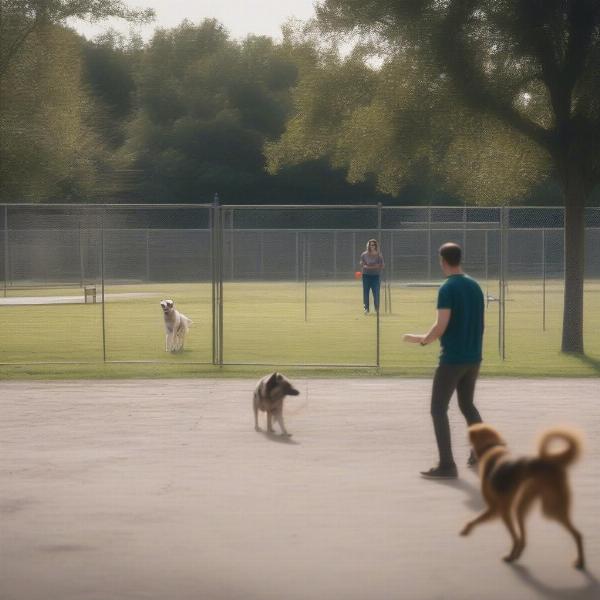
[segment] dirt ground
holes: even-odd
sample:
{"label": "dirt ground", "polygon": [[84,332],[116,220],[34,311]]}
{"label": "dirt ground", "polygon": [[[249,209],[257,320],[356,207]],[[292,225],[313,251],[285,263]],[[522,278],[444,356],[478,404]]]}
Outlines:
{"label": "dirt ground", "polygon": [[293,434],[291,440],[254,432],[251,405],[252,380],[190,380],[39,382],[0,382],[0,597],[4,600],[276,600],[499,599],[559,598],[572,600],[599,597],[600,591],[600,380],[538,380],[489,379],[478,382],[477,403],[484,419],[498,426],[514,451],[533,452],[536,435],[547,426],[567,423],[584,430],[587,440],[583,460],[572,469],[574,523],[584,532],[589,570],[582,574],[571,567],[576,551],[569,534],[534,511],[529,522],[529,544],[518,565],[510,566],[500,560],[509,547],[509,536],[499,522],[482,525],[467,539],[457,535],[463,524],[482,508],[476,473],[464,467],[468,451],[465,425],[454,400],[450,412],[459,480],[442,483],[420,479],[418,472],[433,465],[436,457],[429,413],[430,380],[382,379],[296,380],[302,395],[286,401],[286,425]]}

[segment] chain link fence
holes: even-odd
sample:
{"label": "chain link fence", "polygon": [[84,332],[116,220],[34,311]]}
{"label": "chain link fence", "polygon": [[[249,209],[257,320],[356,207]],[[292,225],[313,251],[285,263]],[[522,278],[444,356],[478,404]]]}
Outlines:
{"label": "chain link fence", "polygon": [[[442,242],[455,241],[463,247],[465,270],[479,281],[487,298],[486,338],[493,339],[501,358],[528,351],[520,336],[524,327],[534,332],[560,329],[564,285],[564,212],[561,208],[505,207],[391,207],[371,204],[345,206],[149,205],[0,205],[0,323],[5,341],[0,345],[0,363],[127,362],[365,366],[393,365],[407,358],[397,350],[402,332],[424,329],[434,317],[436,290],[442,280],[437,251]],[[381,311],[367,317],[362,314],[362,287],[356,275],[360,255],[370,237],[379,240],[385,263],[381,287]],[[586,299],[599,297],[600,267],[600,208],[587,208],[586,213],[585,265]],[[194,321],[184,352],[177,355],[165,352],[160,299],[174,298],[176,307]],[[586,321],[586,331],[599,320],[593,315]]]}

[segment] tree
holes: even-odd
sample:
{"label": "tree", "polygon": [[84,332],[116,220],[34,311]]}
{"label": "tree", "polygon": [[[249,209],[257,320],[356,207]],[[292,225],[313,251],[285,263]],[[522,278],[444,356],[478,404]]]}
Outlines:
{"label": "tree", "polygon": [[126,38],[113,30],[109,31],[91,41],[85,41],[82,46],[83,71],[82,81],[95,101],[97,109],[94,126],[112,148],[119,148],[125,141],[125,127],[134,112],[136,87],[134,73],[143,53],[143,42],[138,36]]}
{"label": "tree", "polygon": [[81,39],[71,31],[59,26],[48,26],[30,35],[1,79],[0,96],[0,198],[4,201],[37,201],[58,198],[62,200],[88,199],[97,193],[97,168],[106,158],[105,148],[91,126],[95,108],[93,103],[81,85]]}
{"label": "tree", "polygon": [[2,20],[0,43],[0,77],[4,73],[16,55],[23,47],[29,36],[49,25],[64,24],[67,19],[74,18],[95,22],[111,17],[119,18],[134,22],[150,22],[154,17],[154,11],[150,9],[131,9],[121,0],[0,0]]}
{"label": "tree", "polygon": [[565,283],[562,346],[564,352],[583,353],[584,216],[586,201],[600,180],[600,2],[593,0],[324,0],[317,5],[317,14],[323,29],[336,32],[359,32],[376,36],[387,44],[390,53],[423,52],[440,79],[448,79],[463,105],[473,114],[494,124],[500,135],[517,135],[535,145],[548,159],[548,168],[561,185],[565,209]]}
{"label": "tree", "polygon": [[119,152],[123,165],[140,173],[136,192],[147,201],[182,202],[212,199],[215,192],[226,202],[248,203],[291,202],[319,202],[325,197],[331,201],[369,196],[380,199],[371,182],[354,187],[345,180],[343,172],[332,169],[324,162],[310,157],[301,165],[282,169],[274,176],[265,170],[264,145],[282,134],[292,106],[291,95],[301,73],[308,49],[274,43],[271,38],[251,36],[241,42],[229,39],[226,30],[215,20],[206,20],[197,25],[185,21],[177,28],[157,31],[145,49],[134,72],[137,108],[127,128],[127,140]]}

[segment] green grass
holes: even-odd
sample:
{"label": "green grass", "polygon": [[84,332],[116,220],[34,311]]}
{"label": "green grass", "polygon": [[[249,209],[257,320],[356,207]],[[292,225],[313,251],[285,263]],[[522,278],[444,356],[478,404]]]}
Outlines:
{"label": "green grass", "polygon": [[[301,368],[286,366],[286,372],[331,376],[376,373],[407,376],[429,375],[437,360],[438,344],[425,348],[401,343],[403,332],[425,332],[434,320],[436,288],[392,288],[393,312],[380,316],[380,370],[376,372],[377,317],[361,315],[361,282],[311,283],[308,287],[308,313],[305,321],[303,283],[233,283],[224,284],[224,361],[229,364],[221,368],[212,366],[211,284],[143,284],[132,286],[106,286],[105,345],[103,349],[102,304],[0,305],[0,364],[0,378],[22,378],[255,376],[265,371],[265,366],[312,365]],[[542,291],[541,282],[517,282],[509,285],[506,307],[506,361],[500,359],[498,349],[498,303],[488,304],[482,375],[529,376],[599,376],[600,367],[600,282],[587,282],[585,294],[585,357],[561,355],[562,287],[557,281],[546,286],[546,330],[542,331]],[[179,309],[194,320],[184,354],[173,355],[165,352],[160,298],[173,297]],[[77,288],[32,291],[26,295],[81,295]],[[242,366],[242,363],[258,363],[262,366]],[[127,292],[144,295],[126,298]],[[11,295],[25,295],[22,290]]]}

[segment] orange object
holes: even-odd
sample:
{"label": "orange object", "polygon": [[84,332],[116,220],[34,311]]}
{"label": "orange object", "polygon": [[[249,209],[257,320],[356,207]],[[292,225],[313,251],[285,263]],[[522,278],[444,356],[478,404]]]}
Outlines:
{"label": "orange object", "polygon": [[362,273],[360,271],[356,271],[354,274],[356,280],[363,278],[362,277]]}

